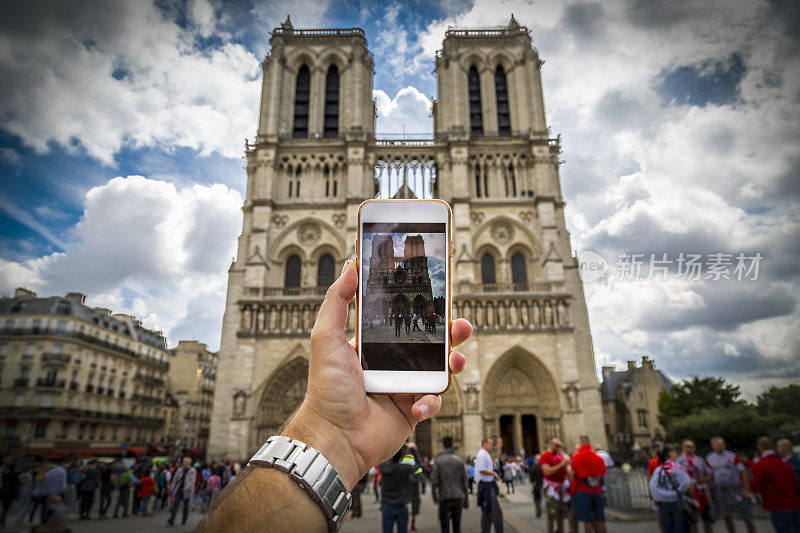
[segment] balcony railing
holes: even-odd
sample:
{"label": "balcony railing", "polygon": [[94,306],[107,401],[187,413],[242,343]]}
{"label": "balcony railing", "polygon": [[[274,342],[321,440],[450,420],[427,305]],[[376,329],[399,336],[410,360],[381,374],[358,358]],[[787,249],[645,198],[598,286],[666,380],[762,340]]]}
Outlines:
{"label": "balcony railing", "polygon": [[161,399],[155,396],[144,395],[140,394],[134,394],[131,396],[131,400],[136,401],[140,401],[159,404],[163,403]]}
{"label": "balcony railing", "polygon": [[26,387],[28,386],[29,378],[18,378],[14,380],[14,387]]}
{"label": "balcony railing", "polygon": [[86,384],[85,392],[90,393],[92,393],[94,390],[94,386],[90,384],[88,384],[87,386]]}
{"label": "balcony railing", "polygon": [[63,389],[65,385],[65,380],[61,380],[42,378],[38,378],[36,382],[36,387],[56,388]]}
{"label": "balcony railing", "polygon": [[134,378],[141,381],[153,384],[163,386],[166,382],[162,379],[157,377],[145,375],[146,374],[136,373]]}
{"label": "balcony railing", "polygon": [[67,354],[52,352],[54,353],[46,353],[42,354],[42,364],[65,365],[69,363],[71,359],[71,356]]}
{"label": "balcony railing", "polygon": [[3,334],[7,336],[40,336],[77,339],[130,357],[147,363],[166,368],[169,368],[169,363],[152,357],[139,354],[131,350],[80,332],[57,329],[31,328],[7,328],[3,330]]}
{"label": "balcony railing", "polygon": [[70,382],[69,386],[70,390],[76,391],[77,389],[78,391],[79,384],[76,382]]}
{"label": "balcony railing", "polygon": [[530,292],[550,292],[554,290],[564,289],[564,282],[530,282],[522,283],[504,282],[502,283],[457,283],[456,288],[456,294],[473,293],[507,293]]}
{"label": "balcony railing", "polygon": [[105,390],[104,387],[97,387],[96,393],[99,395],[103,395]]}

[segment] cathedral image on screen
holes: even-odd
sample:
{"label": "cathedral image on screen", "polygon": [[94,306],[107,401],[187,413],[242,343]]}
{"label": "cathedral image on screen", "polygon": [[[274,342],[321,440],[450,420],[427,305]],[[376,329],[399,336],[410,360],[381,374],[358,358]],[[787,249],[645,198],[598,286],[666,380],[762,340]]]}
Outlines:
{"label": "cathedral image on screen", "polygon": [[[208,452],[209,459],[250,457],[283,424],[302,400],[307,386],[310,334],[326,291],[348,259],[355,258],[358,204],[369,198],[439,198],[453,207],[447,238],[452,240],[452,318],[465,317],[475,326],[473,336],[457,349],[467,356],[465,372],[453,377],[438,416],[417,425],[413,438],[424,456],[439,453],[442,437],[451,436],[461,455],[475,455],[484,436],[502,435],[505,453],[542,451],[549,437],[559,437],[570,447],[584,434],[599,448],[607,447],[601,398],[583,289],[565,221],[560,172],[561,140],[548,132],[541,71],[560,67],[543,61],[534,45],[536,35],[512,17],[507,25],[490,28],[449,28],[436,55],[432,56],[437,93],[431,104],[433,130],[429,136],[376,132],[376,104],[373,98],[374,63],[362,28],[294,28],[289,20],[271,32],[263,73],[256,136],[246,142],[246,194],[236,258],[230,265]],[[436,245],[421,228],[376,232],[375,269],[364,273],[372,313],[441,314]],[[352,303],[347,322],[347,336],[355,337],[356,311]],[[415,332],[412,318],[411,336],[432,335],[420,321]],[[407,246],[393,234],[392,254],[385,234],[401,233]],[[395,317],[386,334],[395,338]],[[443,330],[437,318],[436,335]]]}
{"label": "cathedral image on screen", "polygon": [[[446,272],[444,266],[444,234],[374,234],[364,232],[365,255],[362,294],[363,299],[363,315],[362,342],[417,342],[444,343],[445,297]],[[439,244],[428,248],[440,251],[439,257],[426,255],[426,240],[431,244]],[[429,261],[433,264],[434,269],[429,269]]]}

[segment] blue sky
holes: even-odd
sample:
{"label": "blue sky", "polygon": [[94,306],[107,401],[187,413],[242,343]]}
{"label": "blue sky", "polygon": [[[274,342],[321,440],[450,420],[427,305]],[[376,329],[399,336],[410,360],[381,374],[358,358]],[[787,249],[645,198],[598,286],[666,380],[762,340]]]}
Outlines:
{"label": "blue sky", "polygon": [[725,375],[752,394],[767,385],[800,380],[799,242],[800,224],[799,38],[791,25],[798,12],[793,2],[687,0],[679,3],[661,1],[335,2],[328,0],[237,2],[218,0],[95,2],[52,2],[6,5],[0,32],[0,292],[24,285],[46,294],[86,291],[89,303],[136,314],[146,325],[165,330],[171,345],[191,337],[217,348],[228,268],[241,227],[241,205],[244,194],[243,139],[255,135],[262,58],[268,50],[268,32],[290,15],[295,27],[363,27],[375,60],[374,92],[380,132],[430,132],[429,104],[436,90],[432,59],[448,27],[506,24],[511,14],[530,29],[541,58],[547,118],[553,135],[561,134],[564,149],[561,176],[574,251],[591,250],[613,264],[620,253],[759,252],[764,256],[759,281],[741,283],[600,279],[585,284],[597,361],[617,363],[647,353],[676,378],[696,373]]}

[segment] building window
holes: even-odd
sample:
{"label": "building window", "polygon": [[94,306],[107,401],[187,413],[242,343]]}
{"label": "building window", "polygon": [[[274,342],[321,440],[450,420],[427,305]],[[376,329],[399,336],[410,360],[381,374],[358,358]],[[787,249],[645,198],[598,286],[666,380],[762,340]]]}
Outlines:
{"label": "building window", "polygon": [[483,128],[481,100],[480,81],[477,69],[474,65],[470,67],[468,77],[469,104],[470,116],[470,131],[472,136],[483,136]]}
{"label": "building window", "polygon": [[57,378],[58,370],[56,367],[50,367],[47,369],[46,376],[46,382],[51,384],[55,382]]}
{"label": "building window", "polygon": [[643,409],[637,409],[637,417],[638,423],[641,428],[648,428],[648,414],[647,410]]}
{"label": "building window", "polygon": [[20,366],[20,371],[19,376],[20,380],[28,379],[30,374],[30,367],[26,366],[22,366],[21,368]]}
{"label": "building window", "polygon": [[7,319],[5,322],[5,326],[4,328],[6,332],[8,332],[13,331],[13,330],[15,326],[15,320]]}
{"label": "building window", "polygon": [[296,80],[295,105],[294,114],[293,137],[298,138],[303,138],[308,136],[309,111],[310,85],[310,73],[307,66],[303,65],[299,69]]}
{"label": "building window", "polygon": [[334,277],[335,263],[333,257],[329,254],[325,254],[318,260],[317,287],[326,289],[333,283]]}
{"label": "building window", "polygon": [[71,309],[71,305],[70,302],[66,301],[59,301],[57,305],[57,313],[66,315],[70,314]]}
{"label": "building window", "polygon": [[325,197],[334,197],[338,196],[338,184],[335,178],[333,170],[326,164],[323,169],[323,174],[325,182]]}
{"label": "building window", "polygon": [[502,66],[498,65],[495,72],[495,83],[497,106],[498,132],[500,136],[511,136],[509,102],[506,75]]}
{"label": "building window", "polygon": [[46,438],[46,431],[47,425],[39,423],[35,426],[34,434],[34,438],[41,439]]}
{"label": "building window", "polygon": [[36,344],[28,344],[27,346],[26,344],[25,356],[27,357],[31,357],[35,355],[36,348]]}
{"label": "building window", "polygon": [[494,258],[490,253],[485,253],[481,258],[481,282],[486,285],[489,284],[496,284],[495,265]]}
{"label": "building window", "polygon": [[337,65],[330,65],[326,78],[324,121],[324,137],[337,137],[339,128],[338,120],[339,116],[339,75]]}
{"label": "building window", "polygon": [[52,347],[52,352],[55,354],[62,354],[63,352],[63,345],[59,344],[54,344]]}
{"label": "building window", "polygon": [[297,167],[294,171],[294,173],[289,175],[288,194],[288,198],[296,197],[300,197],[301,175],[301,168]]}
{"label": "building window", "polygon": [[284,285],[286,294],[298,294],[300,285],[301,273],[301,259],[296,255],[291,255],[287,260],[285,270],[285,280]]}
{"label": "building window", "polygon": [[525,290],[528,281],[527,276],[527,270],[526,261],[524,257],[521,253],[517,252],[511,257],[512,280],[515,290]]}

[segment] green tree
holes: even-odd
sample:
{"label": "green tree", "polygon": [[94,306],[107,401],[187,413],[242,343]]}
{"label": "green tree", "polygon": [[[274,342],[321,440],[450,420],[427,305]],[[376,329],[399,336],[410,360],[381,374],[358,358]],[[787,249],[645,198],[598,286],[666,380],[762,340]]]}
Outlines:
{"label": "green tree", "polygon": [[786,414],[796,417],[800,411],[800,384],[792,384],[785,387],[772,387],[762,393],[756,400],[756,405],[758,410],[761,415],[770,413],[779,414]]}
{"label": "green tree", "polygon": [[672,421],[681,418],[712,408],[725,408],[745,405],[745,401],[740,398],[741,394],[739,387],[728,383],[723,378],[713,377],[703,377],[695,376],[689,380],[674,386],[671,394],[664,392],[659,401],[659,421],[669,431]]}

